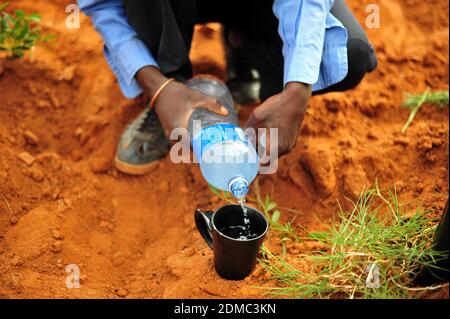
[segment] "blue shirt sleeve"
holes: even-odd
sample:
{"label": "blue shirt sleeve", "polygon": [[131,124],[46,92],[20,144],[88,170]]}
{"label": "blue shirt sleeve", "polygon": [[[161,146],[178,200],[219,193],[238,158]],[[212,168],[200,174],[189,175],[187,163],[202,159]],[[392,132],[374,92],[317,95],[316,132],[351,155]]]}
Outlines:
{"label": "blue shirt sleeve", "polygon": [[117,78],[121,89],[124,95],[128,98],[134,98],[143,92],[143,90],[136,80],[135,75],[138,70],[145,66],[158,66],[156,61],[147,47],[138,37],[134,29],[128,24],[124,6],[121,0],[78,0],[78,4],[81,10],[92,19],[95,28],[101,35],[104,41],[104,53],[110,66]]}
{"label": "blue shirt sleeve", "polygon": [[291,82],[300,82],[310,84],[315,84],[319,79],[320,68],[321,64],[325,38],[327,17],[333,5],[334,0],[275,0],[273,10],[279,21],[279,33],[283,43],[284,69],[284,84]]}

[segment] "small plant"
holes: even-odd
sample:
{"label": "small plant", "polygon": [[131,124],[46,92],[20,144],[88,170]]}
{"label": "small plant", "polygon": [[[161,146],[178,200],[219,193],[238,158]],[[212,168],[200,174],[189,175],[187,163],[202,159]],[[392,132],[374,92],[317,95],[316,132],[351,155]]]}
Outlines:
{"label": "small plant", "polygon": [[410,116],[405,124],[402,129],[402,133],[405,133],[408,128],[414,119],[422,105],[426,103],[433,104],[441,108],[448,106],[449,102],[449,91],[444,91],[430,92],[429,87],[424,93],[416,95],[408,94],[407,98],[402,107],[407,108],[411,110]]}
{"label": "small plant", "polygon": [[300,241],[300,238],[297,233],[292,224],[293,220],[284,222],[281,221],[282,213],[281,208],[279,208],[276,202],[272,200],[268,193],[266,195],[263,201],[258,180],[257,178],[254,182],[254,192],[256,196],[256,202],[259,209],[264,213],[266,217],[269,221],[271,231],[275,233],[278,238],[280,238],[282,247],[282,255],[286,255],[287,250],[286,247],[286,242],[291,241]]}
{"label": "small plant", "polygon": [[[345,212],[341,209],[339,214],[340,222],[333,224],[328,232],[315,233],[310,236],[324,244],[328,250],[300,255],[294,258],[276,255],[269,251],[267,247],[263,247],[263,257],[258,261],[277,283],[276,287],[270,288],[268,293],[279,297],[310,298],[403,298],[420,297],[423,292],[438,288],[441,286],[420,288],[411,287],[414,275],[424,266],[435,267],[433,261],[445,258],[444,253],[433,250],[430,244],[436,227],[434,221],[426,212],[418,210],[413,217],[403,217],[395,189],[389,191],[388,199],[384,197],[378,187],[368,190],[361,195],[351,212]],[[299,269],[296,265],[303,265]]]}
{"label": "small plant", "polygon": [[38,41],[48,42],[53,36],[43,36],[39,25],[41,18],[37,13],[26,13],[22,10],[15,9],[13,13],[9,13],[5,10],[9,3],[0,3],[0,51],[5,51],[9,57],[16,58],[23,57],[24,53],[34,47]]}

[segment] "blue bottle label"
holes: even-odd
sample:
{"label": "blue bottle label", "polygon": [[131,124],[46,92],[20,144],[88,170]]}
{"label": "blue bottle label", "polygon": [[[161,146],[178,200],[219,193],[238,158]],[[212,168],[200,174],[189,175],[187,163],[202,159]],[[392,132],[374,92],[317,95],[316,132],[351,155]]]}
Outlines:
{"label": "blue bottle label", "polygon": [[207,127],[201,129],[200,132],[195,135],[192,141],[192,146],[196,157],[198,162],[201,162],[203,152],[210,146],[218,142],[227,141],[241,141],[246,144],[248,143],[245,138],[243,130],[234,124],[228,123],[219,123],[214,125]]}

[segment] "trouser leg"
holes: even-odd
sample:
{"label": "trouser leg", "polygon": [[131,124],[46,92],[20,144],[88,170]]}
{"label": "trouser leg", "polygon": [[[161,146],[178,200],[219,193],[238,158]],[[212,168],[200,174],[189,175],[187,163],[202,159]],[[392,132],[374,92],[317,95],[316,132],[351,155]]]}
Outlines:
{"label": "trouser leg", "polygon": [[441,252],[447,253],[447,257],[443,258],[436,263],[440,270],[437,271],[437,277],[444,281],[449,281],[449,265],[450,267],[448,252],[449,254],[449,217],[448,213],[449,209],[449,200],[448,198],[442,217],[435,234],[434,239],[433,246],[436,251]]}
{"label": "trouser leg", "polygon": [[435,251],[440,253],[443,255],[432,260],[428,256],[424,257],[427,258],[428,265],[422,269],[422,270],[415,279],[416,283],[423,286],[428,286],[442,282],[449,282],[449,269],[450,265],[449,258],[449,216],[448,212],[449,208],[449,199],[448,199],[440,222],[436,230],[434,237],[432,246]]}
{"label": "trouser leg", "polygon": [[344,25],[347,30],[348,38],[347,48],[348,60],[348,74],[342,81],[322,90],[316,92],[313,94],[321,94],[329,92],[344,91],[352,88],[359,84],[365,75],[365,74],[374,70],[377,66],[377,59],[374,49],[368,40],[367,36],[359,23],[353,15],[344,0],[335,0],[331,13]]}
{"label": "trouser leg", "polygon": [[[282,41],[278,33],[278,21],[273,12],[273,0],[234,0],[229,3],[229,7],[234,8],[239,8],[239,10],[221,10],[220,18],[227,31],[240,34],[241,42],[240,49],[250,67],[258,71],[261,84],[260,93],[261,101],[281,91],[283,86],[283,70]],[[208,0],[201,0],[205,2]]]}
{"label": "trouser leg", "polygon": [[[261,99],[264,100],[273,95],[282,91],[283,87],[283,68],[284,60],[282,54],[282,41],[278,33],[278,20],[274,15],[272,9],[273,1],[267,1],[262,0],[253,2],[253,7],[249,12],[256,15],[261,18],[253,20],[253,25],[246,30],[249,31],[249,39],[246,43],[246,52],[248,59],[259,72],[261,79]],[[352,88],[359,84],[365,74],[375,69],[377,65],[377,60],[373,48],[370,44],[364,31],[349,9],[344,0],[336,0],[331,12],[347,29],[348,37],[347,51],[348,53],[348,74],[342,81],[322,90],[312,93],[315,95],[329,92],[344,91]]]}
{"label": "trouser leg", "polygon": [[128,22],[137,33],[139,38],[146,44],[155,58],[162,72],[169,76],[180,76],[186,79],[192,76],[192,70],[189,58],[189,52],[191,44],[195,21],[196,11],[196,0],[123,0],[127,15]]}
{"label": "trouser leg", "polygon": [[[128,22],[137,33],[139,37],[147,46],[153,54],[162,72],[167,75],[180,75],[185,78],[192,76],[192,70],[189,58],[189,52],[195,23],[219,22],[234,31],[248,35],[244,41],[249,43],[259,51],[258,44],[263,37],[266,44],[272,42],[274,37],[278,37],[280,48],[282,43],[276,32],[277,22],[271,9],[274,0],[235,0],[221,1],[199,0],[123,0],[126,10]],[[278,82],[272,78],[275,71],[282,80],[282,68],[273,68],[270,73],[263,72],[264,83],[263,87],[267,86],[268,81]],[[257,59],[256,63],[266,64],[266,57],[270,57],[270,53],[264,52],[265,58]],[[271,29],[271,36],[267,36],[267,29]],[[281,50],[278,63],[282,63]],[[276,49],[272,51],[278,53]]]}

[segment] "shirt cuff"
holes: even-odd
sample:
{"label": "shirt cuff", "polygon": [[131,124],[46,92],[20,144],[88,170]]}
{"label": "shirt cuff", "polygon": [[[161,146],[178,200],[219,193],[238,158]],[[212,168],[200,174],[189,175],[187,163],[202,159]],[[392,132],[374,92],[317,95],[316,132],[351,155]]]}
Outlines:
{"label": "shirt cuff", "polygon": [[141,94],[143,90],[134,77],[138,71],[145,66],[154,66],[158,67],[157,63],[144,43],[137,38],[132,38],[126,42],[117,50],[112,51],[105,47],[105,54],[110,65],[118,80],[121,89],[124,95],[128,98],[134,98]]}
{"label": "shirt cuff", "polygon": [[310,47],[294,47],[285,49],[284,70],[284,85],[290,82],[300,82],[312,85],[318,81],[319,77],[322,54]]}

